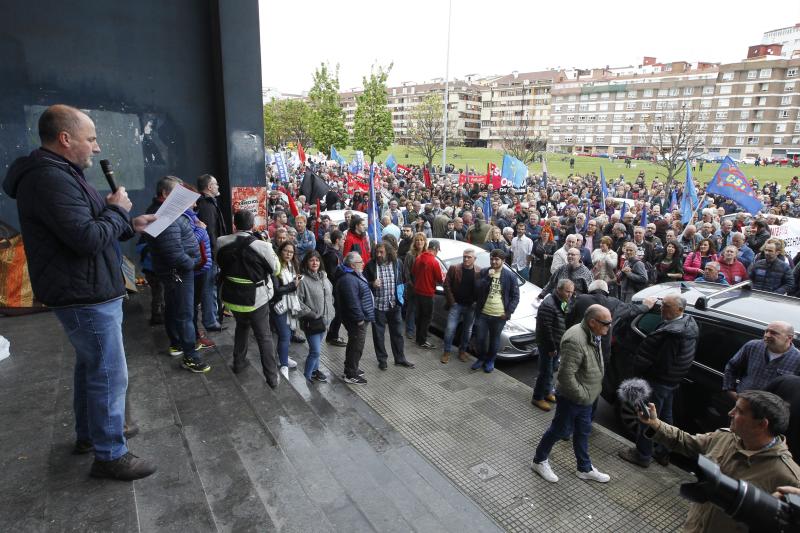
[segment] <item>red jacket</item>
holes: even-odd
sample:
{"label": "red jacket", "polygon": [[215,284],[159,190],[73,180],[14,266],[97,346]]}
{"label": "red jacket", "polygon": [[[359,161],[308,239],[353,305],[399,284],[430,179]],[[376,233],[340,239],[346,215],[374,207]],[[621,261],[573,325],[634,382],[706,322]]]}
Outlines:
{"label": "red jacket", "polygon": [[359,237],[354,231],[348,231],[345,240],[343,251],[343,255],[346,256],[349,252],[354,251],[359,253],[365,265],[370,261],[370,254],[368,237],[367,233]]}
{"label": "red jacket", "polygon": [[[702,259],[700,252],[696,251],[688,254],[684,262],[684,272],[683,281],[693,281],[699,276],[703,274]],[[718,255],[713,253],[709,255],[709,261],[718,262]]]}
{"label": "red jacket", "polygon": [[720,260],[719,262],[720,266],[720,271],[725,277],[728,282],[732,285],[750,279],[747,270],[741,262],[737,260],[734,260],[733,264],[729,265]]}
{"label": "red jacket", "polygon": [[424,251],[414,262],[412,271],[414,282],[414,289],[416,294],[430,297],[434,296],[437,284],[443,284],[443,279],[442,270],[439,262],[434,254],[429,251]]}

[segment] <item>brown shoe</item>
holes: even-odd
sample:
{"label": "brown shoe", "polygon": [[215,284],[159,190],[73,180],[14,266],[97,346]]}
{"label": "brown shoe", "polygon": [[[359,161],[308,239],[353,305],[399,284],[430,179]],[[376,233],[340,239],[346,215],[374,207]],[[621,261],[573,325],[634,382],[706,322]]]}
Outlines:
{"label": "brown shoe", "polygon": [[468,360],[468,355],[466,352],[462,351],[460,351],[458,356],[459,360],[463,362],[467,362]]}
{"label": "brown shoe", "polygon": [[552,406],[551,404],[544,400],[533,400],[532,403],[535,406],[546,412],[548,412],[552,410]]}
{"label": "brown shoe", "polygon": [[556,403],[556,396],[553,394],[548,394],[545,398],[545,400],[551,403]]}
{"label": "brown shoe", "polygon": [[444,352],[440,360],[441,363],[443,364],[447,364],[449,361],[450,357],[450,353],[448,352]]}

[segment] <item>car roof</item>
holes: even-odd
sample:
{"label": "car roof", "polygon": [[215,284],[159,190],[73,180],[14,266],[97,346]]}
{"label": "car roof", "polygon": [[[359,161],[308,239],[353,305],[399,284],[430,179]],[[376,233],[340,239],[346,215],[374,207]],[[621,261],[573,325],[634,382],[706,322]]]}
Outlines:
{"label": "car roof", "polygon": [[796,338],[800,338],[800,299],[793,297],[752,289],[750,282],[746,281],[730,287],[726,287],[711,283],[695,282],[672,282],[651,286],[637,293],[634,297],[634,301],[639,302],[650,295],[660,299],[669,294],[679,293],[687,300],[687,305],[692,307],[699,313],[746,322],[759,329],[774,321],[782,321],[790,323],[794,328]]}
{"label": "car roof", "polygon": [[345,219],[345,212],[350,210],[353,215],[357,215],[361,217],[365,220],[367,220],[367,214],[362,212],[348,209],[342,209],[338,210],[330,210],[322,211],[321,215],[328,215],[333,223],[342,223]]}
{"label": "car roof", "polygon": [[440,250],[438,254],[439,259],[445,261],[457,257],[461,257],[464,250],[472,248],[471,249],[475,250],[476,254],[487,253],[484,249],[478,246],[468,243],[451,239],[445,239],[428,239],[431,240],[437,240],[440,244]]}

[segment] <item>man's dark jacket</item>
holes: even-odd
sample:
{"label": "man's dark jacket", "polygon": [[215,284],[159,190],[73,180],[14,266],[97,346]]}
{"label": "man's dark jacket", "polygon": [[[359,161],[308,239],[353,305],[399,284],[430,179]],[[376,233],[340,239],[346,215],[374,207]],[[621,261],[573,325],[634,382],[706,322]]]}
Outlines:
{"label": "man's dark jacket", "polygon": [[668,385],[678,385],[689,370],[694,360],[699,334],[699,329],[693,318],[684,314],[682,318],[662,324],[642,341],[634,355],[634,368],[637,375],[642,377],[653,383]]}
{"label": "man's dark jacket", "polygon": [[227,228],[225,220],[216,198],[203,195],[198,199],[196,212],[199,219],[207,225],[206,230],[210,239],[212,254],[215,254],[217,249],[216,242],[219,237],[227,234]]}
{"label": "man's dark jacket", "polygon": [[121,266],[121,254],[118,241],[130,239],[134,234],[129,213],[116,205],[108,205],[100,195],[84,178],[81,170],[53,152],[43,149],[36,149],[28,156],[22,157],[13,162],[4,181],[4,191],[12,198],[16,199],[32,288],[37,299],[50,307],[79,306],[106,302],[126,295]]}
{"label": "man's dark jacket", "polygon": [[544,298],[539,306],[536,321],[536,340],[540,355],[542,355],[559,350],[561,339],[566,329],[566,323],[567,311],[555,294],[551,293]]}
{"label": "man's dark jacket", "polygon": [[180,275],[186,274],[194,270],[195,265],[200,262],[200,248],[191,224],[187,215],[181,215],[155,238],[149,235],[146,236],[152,257],[153,270],[158,275],[165,276],[174,271]]}
{"label": "man's dark jacket", "polygon": [[[501,296],[507,321],[511,317],[519,302],[520,294],[516,276],[507,269],[501,267],[500,284],[501,282]],[[491,286],[491,281],[488,274],[489,268],[480,271],[477,275],[477,281],[476,285],[477,291],[477,313],[482,311],[488,297]]]}
{"label": "man's dark jacket", "polygon": [[335,296],[337,314],[345,325],[352,325],[362,321],[371,322],[375,321],[374,304],[374,298],[367,281],[363,276],[345,265],[341,265],[336,271]]}
{"label": "man's dark jacket", "polygon": [[[592,305],[597,304],[602,306],[610,311],[614,324],[621,323],[625,323],[640,314],[645,312],[649,309],[643,304],[626,303],[613,296],[609,296],[605,291],[598,289],[587,294],[583,294],[575,298],[566,318],[566,325],[567,329],[582,321],[588,308]],[[613,330],[613,325],[608,334],[601,337],[601,345],[603,353],[606,358],[610,353],[611,338]]]}
{"label": "man's dark jacket", "polygon": [[[446,308],[449,309],[456,301],[455,296],[460,291],[458,290],[463,278],[463,261],[462,263],[451,265],[448,269],[444,282],[444,289],[446,301]],[[468,291],[471,297],[470,305],[474,304],[477,293],[476,289],[478,278],[480,274],[481,268],[473,265],[474,274],[473,275],[473,287]]]}

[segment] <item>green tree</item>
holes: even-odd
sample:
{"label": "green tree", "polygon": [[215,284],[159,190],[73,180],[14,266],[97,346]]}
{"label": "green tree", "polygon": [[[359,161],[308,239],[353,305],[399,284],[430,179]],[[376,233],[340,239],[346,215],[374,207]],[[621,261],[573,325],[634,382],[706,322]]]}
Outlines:
{"label": "green tree", "polygon": [[310,145],[311,138],[310,134],[311,126],[311,109],[305,101],[301,100],[282,100],[278,102],[278,115],[281,127],[284,133],[284,141],[288,141],[299,142],[306,146]]}
{"label": "green tree", "polygon": [[271,101],[265,104],[263,109],[264,131],[264,143],[266,148],[278,149],[284,141],[284,134],[279,115],[279,107],[278,102],[274,97]]}
{"label": "green tree", "polygon": [[391,145],[394,139],[391,114],[388,108],[386,80],[393,64],[384,69],[380,66],[372,68],[369,79],[363,77],[364,91],[357,98],[357,106],[354,119],[353,140],[353,147],[357,150],[363,150],[365,155],[369,157],[370,163],[374,162],[376,156]]}
{"label": "green tree", "polygon": [[348,134],[344,122],[344,114],[339,101],[339,82],[338,78],[339,66],[337,65],[334,72],[330,72],[328,66],[323,62],[313,75],[314,82],[309,94],[311,114],[310,134],[314,144],[320,151],[327,152],[332,145],[340,149],[345,148],[348,144]]}

